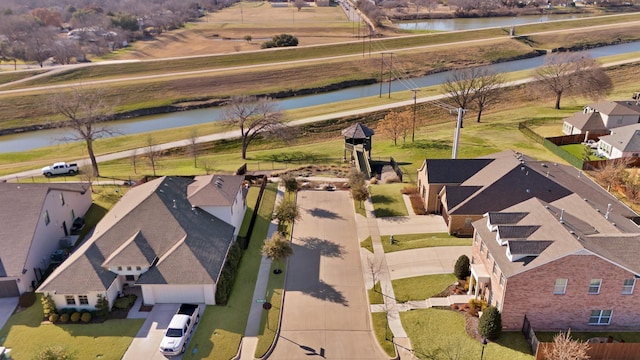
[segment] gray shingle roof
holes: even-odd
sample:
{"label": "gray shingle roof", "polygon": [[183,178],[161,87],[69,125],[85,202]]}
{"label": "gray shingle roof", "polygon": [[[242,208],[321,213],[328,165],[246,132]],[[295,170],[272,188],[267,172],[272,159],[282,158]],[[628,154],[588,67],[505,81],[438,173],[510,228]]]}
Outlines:
{"label": "gray shingle roof", "polygon": [[505,240],[508,239],[526,239],[536,231],[537,231],[540,226],[536,225],[500,225],[497,227],[497,231],[501,239]]}
{"label": "gray shingle roof", "polygon": [[425,159],[426,167],[426,177],[429,183],[434,184],[459,184],[470,178],[483,168],[493,161],[493,159],[481,159]]}
{"label": "gray shingle roof", "polygon": [[489,222],[493,225],[503,225],[516,224],[523,218],[527,215],[527,213],[521,212],[488,212],[487,216],[489,217]]}
{"label": "gray shingle roof", "polygon": [[573,116],[564,119],[564,121],[583,131],[590,131],[597,132],[606,131],[607,129],[605,126],[601,116],[599,112],[589,112],[587,113],[582,112],[574,114]]}
{"label": "gray shingle roof", "polygon": [[640,152],[640,124],[634,124],[620,127],[612,129],[610,135],[601,136],[600,140],[609,144],[623,152]]}
{"label": "gray shingle roof", "polygon": [[344,137],[352,139],[363,139],[368,138],[375,134],[374,130],[371,129],[360,123],[356,123],[341,131],[341,133]]}
{"label": "gray shingle roof", "polygon": [[640,115],[640,105],[634,100],[629,100],[627,101],[602,101],[594,104],[590,104],[589,107],[597,111],[610,116],[613,115]]}
{"label": "gray shingle roof", "polygon": [[509,247],[509,250],[512,255],[527,255],[534,256],[538,255],[553,243],[553,241],[546,241],[540,240],[536,241],[516,240],[512,240],[507,242],[507,246]]}
{"label": "gray shingle roof", "polygon": [[21,183],[0,183],[0,248],[4,249],[0,253],[0,276],[21,276],[31,246],[35,230],[43,212],[44,203],[48,193],[53,190],[79,192],[84,193],[90,187],[85,183],[33,183],[29,184]]}
{"label": "gray shingle roof", "polygon": [[[39,291],[56,291],[60,293],[85,293],[89,290],[98,291],[106,290],[116,276],[104,268],[110,266],[146,265],[158,256],[159,262],[137,280],[141,284],[209,284],[217,282],[225,258],[233,239],[234,227],[199,209],[193,210],[187,196],[187,188],[194,180],[182,177],[162,177],[131,189],[98,224],[91,238],[66,261],[44,282]],[[140,263],[117,263],[121,261],[140,261]]]}

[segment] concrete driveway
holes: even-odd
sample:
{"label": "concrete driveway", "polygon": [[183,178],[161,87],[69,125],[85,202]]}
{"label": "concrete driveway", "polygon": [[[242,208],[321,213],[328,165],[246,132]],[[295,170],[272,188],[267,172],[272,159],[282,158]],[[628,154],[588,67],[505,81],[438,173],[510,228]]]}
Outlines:
{"label": "concrete driveway", "polygon": [[[168,359],[159,350],[160,343],[173,316],[181,304],[155,304],[153,308],[142,327],[136,335],[123,357],[122,360],[138,360],[142,359],[155,360],[164,360]],[[173,360],[182,359],[182,355],[170,357]],[[200,305],[200,313],[201,317],[205,307],[206,306]]]}
{"label": "concrete driveway", "polygon": [[446,247],[438,247],[424,248],[393,252],[385,254],[386,261],[389,269],[389,273],[392,280],[411,277],[426,275],[453,273],[453,269],[456,261],[463,254],[471,258],[472,246],[448,246]]}
{"label": "concrete driveway", "polygon": [[5,324],[9,318],[13,313],[17,307],[19,302],[19,297],[11,297],[7,298],[0,298],[0,328],[4,327]]}
{"label": "concrete driveway", "polygon": [[293,255],[289,258],[280,334],[274,350],[269,359],[307,359],[311,356],[320,356],[325,359],[387,359],[374,338],[364,283],[352,201],[346,191],[299,191],[298,202],[302,215],[301,220],[295,225],[293,235]]}

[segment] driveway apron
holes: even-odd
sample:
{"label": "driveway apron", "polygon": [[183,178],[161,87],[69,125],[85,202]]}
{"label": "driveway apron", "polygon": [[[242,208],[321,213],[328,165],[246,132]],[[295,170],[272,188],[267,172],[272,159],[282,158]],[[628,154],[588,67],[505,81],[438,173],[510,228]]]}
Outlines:
{"label": "driveway apron", "polygon": [[302,217],[294,226],[292,244],[294,252],[288,261],[281,329],[276,346],[269,359],[306,359],[315,355],[328,359],[388,359],[374,338],[362,272],[353,206],[353,202],[346,191],[299,191],[298,203]]}

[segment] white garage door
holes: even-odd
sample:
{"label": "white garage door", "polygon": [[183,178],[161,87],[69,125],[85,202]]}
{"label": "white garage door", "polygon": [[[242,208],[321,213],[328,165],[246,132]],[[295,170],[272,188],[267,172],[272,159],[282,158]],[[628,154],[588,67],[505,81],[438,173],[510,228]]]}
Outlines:
{"label": "white garage door", "polygon": [[205,289],[210,288],[200,285],[157,285],[153,287],[153,296],[156,303],[205,303]]}

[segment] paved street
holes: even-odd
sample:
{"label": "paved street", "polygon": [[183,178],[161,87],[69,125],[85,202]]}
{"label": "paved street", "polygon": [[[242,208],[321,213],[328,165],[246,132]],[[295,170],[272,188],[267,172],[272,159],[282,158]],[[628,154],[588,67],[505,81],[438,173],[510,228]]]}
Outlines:
{"label": "paved street", "polygon": [[295,226],[293,234],[294,255],[289,258],[280,336],[270,359],[307,359],[311,356],[321,356],[325,359],[388,359],[375,340],[370,321],[369,307],[365,291],[352,202],[346,191],[299,191],[298,202],[303,217]]}

